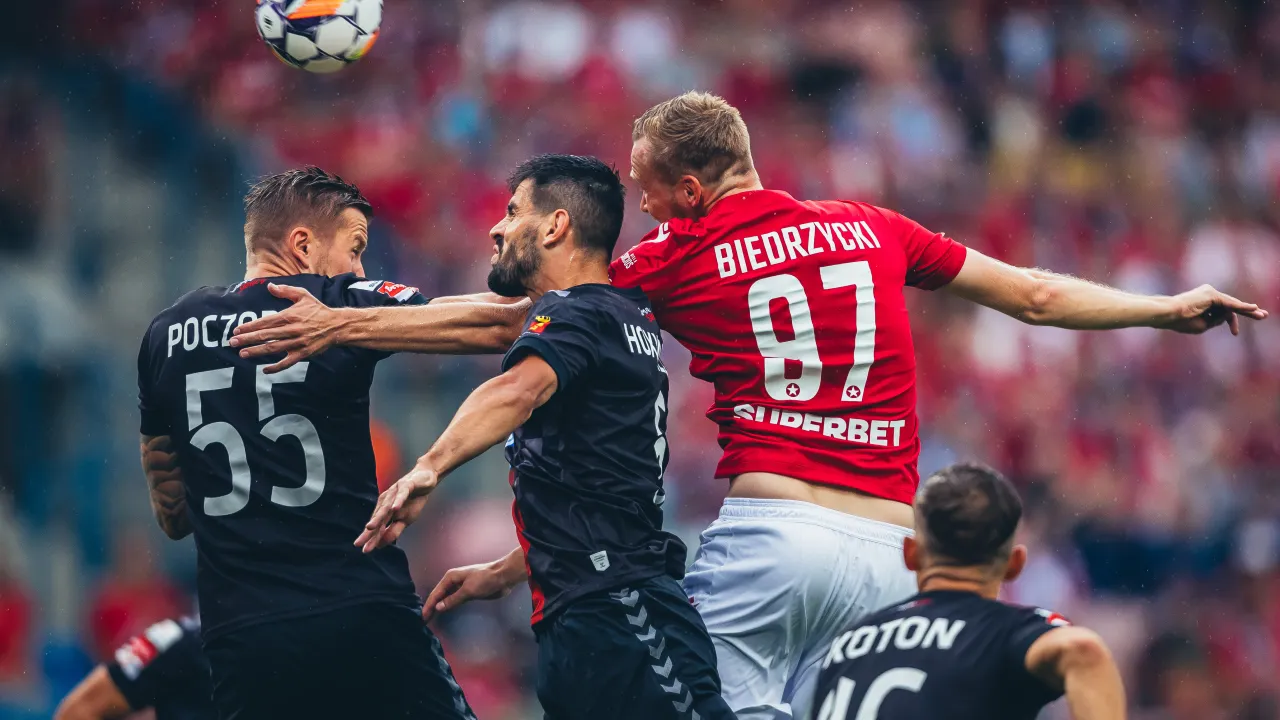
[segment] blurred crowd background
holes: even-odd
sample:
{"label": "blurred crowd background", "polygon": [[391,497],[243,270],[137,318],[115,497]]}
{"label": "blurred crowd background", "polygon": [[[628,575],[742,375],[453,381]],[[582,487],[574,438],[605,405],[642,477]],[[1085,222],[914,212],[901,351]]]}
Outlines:
{"label": "blurred crowd background", "polygon": [[[256,39],[250,0],[65,0],[7,6],[0,55],[0,718],[43,718],[74,681],[147,622],[191,610],[194,555],[191,542],[171,543],[154,527],[136,460],[136,348],[149,318],[190,288],[242,278],[241,195],[255,176],[304,163],[319,164],[359,184],[377,208],[368,272],[440,294],[481,290],[492,245],[485,234],[506,206],[505,173],[536,152],[598,153],[627,172],[631,120],[652,103],[689,88],[713,89],[743,110],[763,183],[804,198],[851,198],[886,205],[1009,263],[1050,268],[1145,293],[1173,292],[1206,282],[1275,311],[1280,288],[1280,5],[1261,1],[977,0],[387,1],[382,35],[367,59],[334,76],[312,76],[283,66]],[[1086,334],[1031,327],[935,294],[910,294],[919,365],[924,474],[956,459],[982,459],[1009,473],[1025,494],[1031,565],[1007,599],[1051,607],[1103,633],[1125,670],[1136,719],[1280,718],[1280,327],[1271,321],[1194,338],[1143,330]],[[527,592],[447,616],[438,627],[463,687],[482,718],[535,718]],[[390,482],[431,442],[467,392],[498,369],[494,358],[398,357],[381,366],[373,397],[380,475]],[[448,481],[404,543],[423,589],[450,566],[492,559],[513,546],[506,470],[493,452]],[[706,388],[673,370],[668,522],[691,543],[715,514],[726,483],[712,478],[717,453]],[[620,252],[653,226],[632,194]],[[668,366],[683,367],[688,354],[668,341]]]}

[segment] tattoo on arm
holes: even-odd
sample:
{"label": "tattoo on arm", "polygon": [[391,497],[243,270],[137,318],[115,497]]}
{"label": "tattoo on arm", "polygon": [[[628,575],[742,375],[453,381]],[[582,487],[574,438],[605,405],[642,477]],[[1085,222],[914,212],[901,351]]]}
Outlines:
{"label": "tattoo on arm", "polygon": [[152,508],[159,525],[170,539],[180,539],[190,534],[192,529],[187,511],[185,486],[176,451],[169,436],[143,436],[140,448],[142,468],[148,484]]}

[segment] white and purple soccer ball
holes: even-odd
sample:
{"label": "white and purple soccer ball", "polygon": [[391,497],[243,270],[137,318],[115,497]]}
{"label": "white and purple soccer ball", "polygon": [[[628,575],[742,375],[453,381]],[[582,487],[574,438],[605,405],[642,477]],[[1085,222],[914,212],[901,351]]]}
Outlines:
{"label": "white and purple soccer ball", "polygon": [[382,18],[383,0],[258,0],[255,19],[259,35],[276,56],[288,65],[315,73],[335,72],[363,57],[376,41]]}

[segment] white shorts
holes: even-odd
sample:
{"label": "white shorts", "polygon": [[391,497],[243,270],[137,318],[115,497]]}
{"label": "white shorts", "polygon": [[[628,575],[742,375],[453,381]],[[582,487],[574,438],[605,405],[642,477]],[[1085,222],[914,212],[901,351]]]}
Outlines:
{"label": "white shorts", "polygon": [[809,718],[820,663],[834,638],[868,614],[915,594],[915,576],[904,567],[902,541],[912,531],[895,525],[864,519],[804,502],[728,498],[717,518],[702,535],[697,556],[685,579],[684,588],[702,615],[716,648],[723,695],[740,720]]}

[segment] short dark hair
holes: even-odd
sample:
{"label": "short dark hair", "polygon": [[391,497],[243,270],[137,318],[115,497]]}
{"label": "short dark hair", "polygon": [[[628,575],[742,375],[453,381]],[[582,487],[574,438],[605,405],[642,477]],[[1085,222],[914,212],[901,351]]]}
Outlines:
{"label": "short dark hair", "polygon": [[508,190],[513,193],[526,180],[533,180],[532,199],[535,208],[544,214],[559,209],[566,209],[581,245],[588,249],[598,250],[610,259],[621,230],[625,204],[625,189],[616,170],[597,157],[560,154],[545,154],[531,158],[517,167],[508,179]]}
{"label": "short dark hair", "polygon": [[368,218],[373,216],[372,206],[356,186],[315,166],[309,166],[268,176],[251,187],[244,200],[246,222],[244,228],[247,250],[253,251],[279,243],[284,240],[284,234],[297,225],[305,225],[319,232],[329,232],[345,209],[352,208],[358,210]]}
{"label": "short dark hair", "polygon": [[987,565],[1008,556],[1022,515],[1022,504],[1012,484],[994,469],[978,463],[959,463],[947,467],[930,476],[922,485],[915,500],[915,508],[927,553],[932,560],[945,565],[976,566]]}

